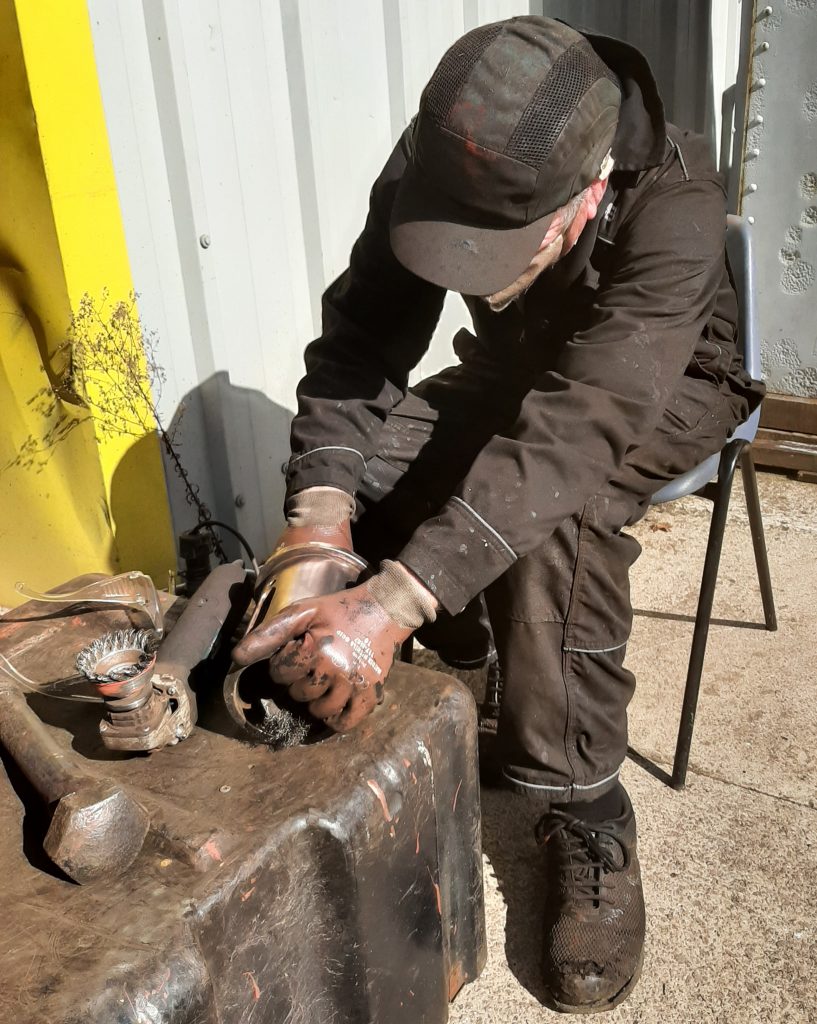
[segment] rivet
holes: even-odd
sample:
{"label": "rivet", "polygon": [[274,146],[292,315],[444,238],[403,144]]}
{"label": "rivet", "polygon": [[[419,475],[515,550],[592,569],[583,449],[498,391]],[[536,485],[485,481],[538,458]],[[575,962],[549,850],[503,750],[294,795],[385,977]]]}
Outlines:
{"label": "rivet", "polygon": [[767,41],[763,41],[758,48],[758,52],[767,52],[770,48],[770,43]]}
{"label": "rivet", "polygon": [[752,158],[756,158],[760,156],[760,148],[750,148],[747,153],[747,157]]}
{"label": "rivet", "polygon": [[754,216],[750,216],[747,218],[747,222],[751,225],[755,224],[755,220]]}
{"label": "rivet", "polygon": [[747,192],[749,193],[753,193],[757,191],[758,187],[756,183],[751,183],[748,185]]}
{"label": "rivet", "polygon": [[749,127],[759,126],[764,124],[764,119],[763,115],[757,114],[752,120],[749,124]]}
{"label": "rivet", "polygon": [[281,472],[286,475],[288,468],[288,461],[286,461],[281,464]]}
{"label": "rivet", "polygon": [[223,794],[228,794],[231,790],[231,786],[227,785],[221,785],[223,786],[219,787],[219,792]]}
{"label": "rivet", "polygon": [[767,83],[765,77],[760,77],[753,82],[752,88],[753,90],[758,89],[764,88]]}
{"label": "rivet", "polygon": [[241,494],[237,494],[234,499],[234,503],[237,508],[243,508],[245,505],[245,497]]}
{"label": "rivet", "polygon": [[202,234],[199,238],[199,243],[202,248],[206,249],[210,247],[211,241],[209,234]]}
{"label": "rivet", "polygon": [[760,13],[760,18],[769,17],[773,12],[773,6],[769,5],[764,7]]}

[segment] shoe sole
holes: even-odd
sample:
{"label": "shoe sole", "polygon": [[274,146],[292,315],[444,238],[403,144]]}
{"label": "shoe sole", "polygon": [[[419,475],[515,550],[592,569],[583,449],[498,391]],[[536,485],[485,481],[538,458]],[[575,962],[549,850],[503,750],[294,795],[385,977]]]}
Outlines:
{"label": "shoe sole", "polygon": [[611,1010],[627,999],[640,978],[643,963],[644,953],[642,949],[636,968],[633,975],[621,990],[608,1000],[602,1000],[595,1003],[578,1005],[563,1003],[554,997],[550,991],[546,989],[544,1001],[548,1008],[560,1013],[583,1014],[590,1014],[603,1012]]}

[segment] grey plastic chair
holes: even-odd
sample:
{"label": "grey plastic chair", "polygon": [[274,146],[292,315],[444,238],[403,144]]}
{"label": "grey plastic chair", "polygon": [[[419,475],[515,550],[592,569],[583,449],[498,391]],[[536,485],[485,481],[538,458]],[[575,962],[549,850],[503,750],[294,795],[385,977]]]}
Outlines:
{"label": "grey plastic chair", "polygon": [[[770,632],[778,629],[754,464],[750,447],[758,428],[761,409],[757,409],[748,420],[736,429],[720,453],[716,453],[693,470],[670,482],[653,496],[652,505],[695,494],[713,502],[713,508],[687,675],[671,783],[674,789],[682,789],[685,784],[707,641],[735,467],[740,463],[766,627]],[[743,218],[730,215],[727,222],[727,250],[738,297],[739,315],[739,341],[746,369],[753,378],[760,379],[761,371],[759,341],[755,310],[755,282],[751,232]]]}

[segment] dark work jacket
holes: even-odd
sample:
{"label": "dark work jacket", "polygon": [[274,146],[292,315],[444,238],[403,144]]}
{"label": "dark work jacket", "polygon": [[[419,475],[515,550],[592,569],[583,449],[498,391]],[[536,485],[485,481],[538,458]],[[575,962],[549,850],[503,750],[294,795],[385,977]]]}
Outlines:
{"label": "dark work jacket", "polygon": [[[475,360],[496,370],[486,386],[486,409],[504,389],[524,385],[524,394],[509,429],[491,437],[445,505],[419,528],[398,557],[433,591],[445,609],[454,614],[518,559],[541,544],[562,520],[575,513],[612,479],[630,450],[650,438],[682,374],[702,377],[734,400],[743,416],[759,403],[763,386],[752,384],[736,357],[736,300],[725,261],[726,196],[704,139],[666,124],[654,80],[644,57],[629,45],[603,37],[587,37],[622,82],[623,100],[613,151],[615,167],[595,220],[586,227],[573,250],[539,277],[523,299],[495,315],[482,300],[465,296],[475,332],[459,334],[455,350],[464,364]],[[293,424],[287,493],[318,485],[332,485],[354,494],[369,460],[377,451],[384,418],[406,394],[409,374],[426,351],[441,311],[446,292],[405,270],[390,249],[388,227],[393,198],[410,151],[410,134],[404,133],[372,190],[369,216],[346,271],[327,289],[323,301],[323,334],[306,349],[306,374],[298,388],[298,413]]]}

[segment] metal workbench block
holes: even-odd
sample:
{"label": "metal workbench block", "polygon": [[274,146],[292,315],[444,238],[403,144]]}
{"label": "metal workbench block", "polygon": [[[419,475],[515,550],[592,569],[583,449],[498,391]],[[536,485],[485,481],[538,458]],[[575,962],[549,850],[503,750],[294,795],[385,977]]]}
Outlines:
{"label": "metal workbench block", "polygon": [[[0,941],[0,1019],[23,1024],[194,1024],[254,1022],[314,1024],[342,1021],[352,1024],[441,1024],[447,1019],[449,999],[481,970],[485,955],[475,708],[470,693],[452,678],[408,665],[395,666],[384,705],[355,732],[279,752],[247,744],[230,735],[227,715],[206,715],[187,741],[147,757],[122,758],[100,746],[95,706],[29,698],[61,743],[85,756],[89,768],[141,795],[155,822],[138,859],[123,876],[81,887],[61,876],[40,849],[48,818],[9,761],[8,778],[0,777],[0,909],[5,923]],[[69,639],[58,654],[69,665],[72,648],[84,641],[74,619]],[[0,625],[4,651],[12,638],[20,653],[31,650],[18,628],[6,638]]]}

